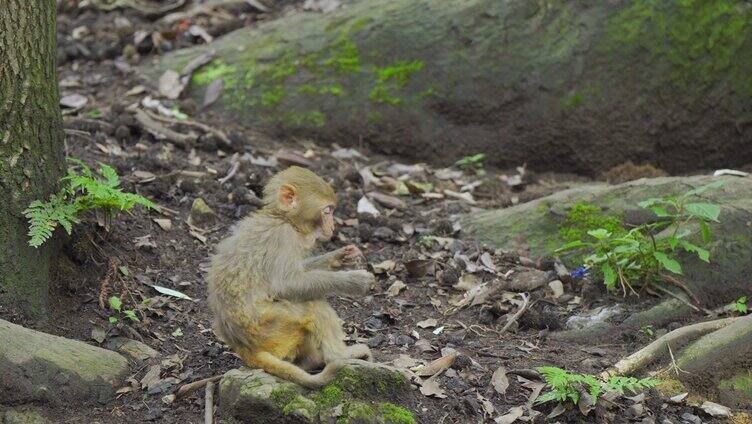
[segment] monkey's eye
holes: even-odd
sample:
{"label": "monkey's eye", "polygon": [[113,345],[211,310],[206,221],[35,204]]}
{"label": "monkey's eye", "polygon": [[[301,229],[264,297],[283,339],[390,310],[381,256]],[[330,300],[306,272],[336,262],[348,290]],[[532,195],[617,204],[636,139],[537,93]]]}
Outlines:
{"label": "monkey's eye", "polygon": [[333,213],[333,209],[332,206],[327,206],[323,209],[323,213],[327,215],[328,215]]}

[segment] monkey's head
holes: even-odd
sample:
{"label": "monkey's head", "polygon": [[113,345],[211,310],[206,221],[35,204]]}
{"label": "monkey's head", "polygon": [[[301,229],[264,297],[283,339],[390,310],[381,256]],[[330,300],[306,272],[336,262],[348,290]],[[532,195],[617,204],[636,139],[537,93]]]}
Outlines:
{"label": "monkey's head", "polygon": [[308,169],[292,166],[274,175],[264,188],[264,201],[266,209],[284,217],[297,231],[307,239],[316,240],[327,240],[331,238],[334,232],[334,225],[333,214],[337,199],[334,191],[330,185],[320,177]]}

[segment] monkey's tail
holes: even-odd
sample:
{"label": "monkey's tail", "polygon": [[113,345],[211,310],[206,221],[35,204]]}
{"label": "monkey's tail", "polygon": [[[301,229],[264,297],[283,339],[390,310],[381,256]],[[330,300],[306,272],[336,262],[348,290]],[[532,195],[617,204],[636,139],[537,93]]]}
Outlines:
{"label": "monkey's tail", "polygon": [[336,361],[328,363],[320,373],[313,375],[292,363],[276,357],[268,352],[262,351],[253,352],[247,349],[240,348],[235,351],[249,367],[256,368],[260,368],[272,375],[298,384],[311,389],[319,388],[327,384],[334,379],[336,374],[345,364],[341,361]]}

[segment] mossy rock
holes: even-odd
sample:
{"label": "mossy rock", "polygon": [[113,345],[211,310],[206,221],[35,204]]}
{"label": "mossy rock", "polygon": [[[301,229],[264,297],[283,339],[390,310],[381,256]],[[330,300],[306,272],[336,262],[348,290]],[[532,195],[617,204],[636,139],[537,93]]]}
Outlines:
{"label": "mossy rock", "polygon": [[16,408],[10,408],[6,410],[0,409],[0,424],[47,424],[52,422],[47,420],[42,414],[33,408],[23,407]]}
{"label": "mossy rock", "polygon": [[400,373],[387,368],[350,366],[342,369],[331,383],[319,390],[310,390],[270,375],[261,370],[239,369],[228,371],[220,382],[221,416],[229,423],[306,423],[335,422],[339,424],[361,423],[388,424],[408,424],[416,422],[410,410],[386,400],[396,400],[410,388],[409,381]]}
{"label": "mossy rock", "polygon": [[[720,223],[711,224],[710,263],[703,262],[695,256],[683,253],[678,256],[683,268],[682,279],[707,307],[713,307],[730,302],[742,295],[752,292],[752,281],[748,278],[752,273],[752,232],[749,224],[752,220],[752,178],[695,176],[691,177],[667,177],[637,180],[618,185],[587,184],[506,209],[493,210],[466,216],[463,221],[463,227],[470,236],[499,248],[525,251],[532,257],[549,255],[565,242],[559,236],[560,225],[566,220],[572,206],[583,202],[597,206],[605,213],[620,217],[626,224],[639,224],[658,219],[650,211],[640,208],[637,203],[650,198],[683,194],[692,189],[722,180],[724,186],[703,192],[695,201],[716,203],[721,207]],[[692,236],[699,243],[700,236],[698,228]]]}
{"label": "mossy rock", "polygon": [[54,405],[65,405],[71,402],[105,402],[113,397],[116,389],[129,370],[129,362],[120,354],[81,342],[32,330],[0,319],[0,339],[2,343],[0,351],[0,401],[7,404],[50,403]]}

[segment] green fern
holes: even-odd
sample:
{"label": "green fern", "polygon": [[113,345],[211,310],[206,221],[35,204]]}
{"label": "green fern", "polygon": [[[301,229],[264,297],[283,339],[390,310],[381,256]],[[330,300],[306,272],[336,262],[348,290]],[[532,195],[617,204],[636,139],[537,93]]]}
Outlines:
{"label": "green fern", "polygon": [[105,164],[99,163],[99,176],[95,175],[87,165],[78,159],[68,159],[77,165],[78,169],[71,167],[61,181],[63,187],[60,192],[52,196],[48,202],[43,202],[39,200],[33,201],[24,212],[29,224],[30,246],[38,247],[51,237],[58,224],[70,235],[74,224],[80,223],[79,215],[90,210],[102,210],[108,218],[112,217],[115,213],[132,209],[135,205],[140,205],[148,209],[155,209],[157,205],[148,199],[136,194],[123,192],[119,187],[120,181],[116,171],[111,167]]}
{"label": "green fern", "polygon": [[600,395],[605,392],[616,392],[623,396],[625,389],[634,392],[644,389],[654,387],[659,384],[658,380],[650,378],[639,379],[632,377],[614,376],[605,382],[592,375],[572,373],[558,367],[540,367],[536,369],[552,389],[537,398],[536,403],[540,404],[552,401],[565,402],[569,399],[574,405],[580,401],[580,388],[586,388],[593,402],[596,403]]}

